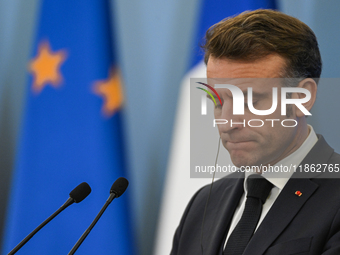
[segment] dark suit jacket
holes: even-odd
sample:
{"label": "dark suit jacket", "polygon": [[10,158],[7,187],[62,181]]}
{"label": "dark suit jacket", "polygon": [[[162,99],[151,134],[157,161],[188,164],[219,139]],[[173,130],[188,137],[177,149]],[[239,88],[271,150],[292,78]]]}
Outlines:
{"label": "dark suit jacket", "polygon": [[[313,172],[302,178],[298,173],[294,173],[292,177],[281,192],[268,213],[253,236],[245,250],[244,255],[306,255],[335,254],[340,255],[340,174],[320,173]],[[234,174],[230,177],[222,178],[214,183],[206,213],[203,230],[202,246],[204,255],[222,255],[222,248],[235,210],[243,193],[243,178],[236,178]],[[210,189],[210,184],[199,190],[190,201],[183,215],[174,237],[171,255],[201,255],[201,231],[204,209]],[[300,165],[309,164],[340,164],[340,156],[325,141],[320,135],[318,141]],[[296,191],[302,191],[302,196],[294,195]]]}

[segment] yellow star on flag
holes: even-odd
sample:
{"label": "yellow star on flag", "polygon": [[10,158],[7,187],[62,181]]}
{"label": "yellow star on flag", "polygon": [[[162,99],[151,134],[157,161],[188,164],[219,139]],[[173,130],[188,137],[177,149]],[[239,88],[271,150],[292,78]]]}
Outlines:
{"label": "yellow star on flag", "polygon": [[109,74],[109,78],[106,80],[99,81],[95,83],[94,88],[94,93],[104,98],[104,103],[102,109],[103,113],[108,117],[112,116],[121,106],[123,102],[123,94],[119,72],[113,68],[112,68]]}
{"label": "yellow star on flag", "polygon": [[61,83],[63,79],[60,70],[61,64],[65,61],[66,57],[66,50],[60,50],[56,52],[52,52],[50,45],[48,41],[44,41],[39,44],[37,56],[31,61],[29,65],[29,69],[33,76],[34,81],[33,82],[32,88],[34,92],[38,93],[48,84],[49,84],[57,88]]}

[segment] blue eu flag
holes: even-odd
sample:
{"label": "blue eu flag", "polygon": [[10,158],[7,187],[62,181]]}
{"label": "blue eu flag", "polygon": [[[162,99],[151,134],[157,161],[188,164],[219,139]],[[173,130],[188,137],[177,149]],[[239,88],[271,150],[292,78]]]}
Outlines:
{"label": "blue eu flag", "polygon": [[[80,1],[58,0],[46,0],[42,2],[33,54],[28,66],[30,78],[27,88],[27,94],[22,127],[15,167],[13,174],[11,195],[6,225],[3,253],[6,254],[30,232],[65,202],[70,191],[83,181],[89,183],[93,192],[81,203],[72,205],[35,235],[17,254],[67,254],[97,214],[109,195],[111,184],[120,176],[126,176],[124,161],[123,135],[121,109],[123,102],[123,94],[112,46],[108,0],[84,0]],[[136,254],[129,215],[128,204],[129,192],[127,191],[111,205],[79,249],[78,254],[114,254],[125,255]]]}

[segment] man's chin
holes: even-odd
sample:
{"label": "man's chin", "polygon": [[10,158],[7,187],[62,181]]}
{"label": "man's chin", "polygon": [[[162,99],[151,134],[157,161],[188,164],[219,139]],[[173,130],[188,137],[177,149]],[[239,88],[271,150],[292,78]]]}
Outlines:
{"label": "man's chin", "polygon": [[257,162],[253,159],[246,155],[239,153],[238,152],[236,156],[235,154],[237,153],[230,153],[230,155],[232,162],[235,166],[239,168],[241,167],[252,166],[257,165]]}

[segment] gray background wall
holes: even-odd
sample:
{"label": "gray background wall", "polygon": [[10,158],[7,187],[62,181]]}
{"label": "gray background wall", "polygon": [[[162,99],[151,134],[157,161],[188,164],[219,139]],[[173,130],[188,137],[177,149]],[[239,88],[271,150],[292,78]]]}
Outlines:
{"label": "gray background wall", "polygon": [[[134,199],[133,204],[141,254],[151,254],[165,173],[180,82],[188,66],[189,58],[189,48],[192,44],[192,37],[201,0],[142,0],[112,0],[112,13],[119,54],[124,80],[127,102],[125,112],[125,124],[127,136],[128,154],[132,176]],[[39,0],[0,0],[0,195],[0,229],[2,228],[12,167],[15,153],[15,146],[18,139],[23,101],[23,91],[26,80],[26,67],[30,52],[34,26],[39,8]],[[339,30],[340,22],[339,12],[340,8],[340,0],[281,0],[277,2],[281,10],[306,22],[315,32],[318,38],[324,64],[323,77],[339,77],[340,65],[340,34]],[[337,129],[340,123],[338,116],[340,105],[337,97],[340,93],[340,88],[334,84],[331,89],[321,87],[317,106],[313,112],[318,116],[310,119],[317,132],[323,133],[333,147],[340,151],[340,138]]]}

